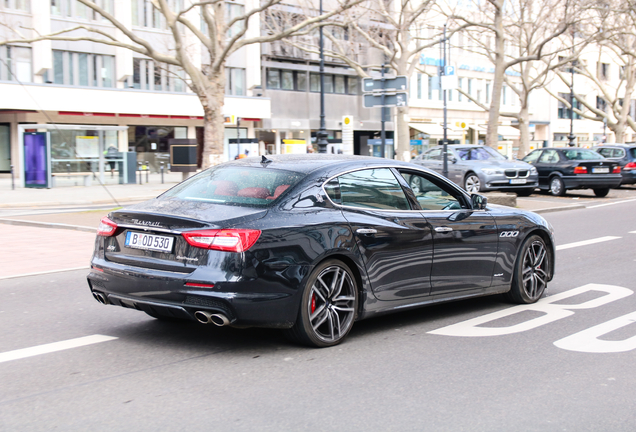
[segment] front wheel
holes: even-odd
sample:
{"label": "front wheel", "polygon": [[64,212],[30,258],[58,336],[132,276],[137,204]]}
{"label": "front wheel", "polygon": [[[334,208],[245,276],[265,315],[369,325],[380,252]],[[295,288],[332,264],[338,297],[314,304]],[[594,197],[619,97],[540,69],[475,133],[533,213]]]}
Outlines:
{"label": "front wheel", "polygon": [[328,347],[338,344],[344,339],[351,329],[356,316],[358,301],[357,285],[355,279],[347,265],[338,260],[332,259],[322,263],[312,271],[304,290],[296,323],[292,328],[285,331],[287,336],[294,341],[307,345],[317,347]]}
{"label": "front wheel", "polygon": [[598,188],[593,190],[596,197],[603,197],[607,196],[609,192],[609,188]]}
{"label": "front wheel", "polygon": [[464,189],[471,194],[480,192],[481,186],[479,177],[475,174],[471,173],[466,176],[464,185]]}
{"label": "front wheel", "polygon": [[508,300],[515,303],[524,304],[534,303],[540,299],[546,289],[550,272],[550,254],[544,240],[539,235],[532,235],[524,241],[519,255],[516,261],[513,279],[510,291],[504,295]]}

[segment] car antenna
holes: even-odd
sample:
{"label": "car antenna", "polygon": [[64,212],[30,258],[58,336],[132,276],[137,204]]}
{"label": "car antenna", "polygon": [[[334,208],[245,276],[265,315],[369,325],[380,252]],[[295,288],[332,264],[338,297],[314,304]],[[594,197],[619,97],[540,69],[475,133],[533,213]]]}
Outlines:
{"label": "car antenna", "polygon": [[273,162],[273,161],[265,157],[267,156],[263,155],[262,154],[262,159],[260,163],[264,166],[267,166],[268,164]]}

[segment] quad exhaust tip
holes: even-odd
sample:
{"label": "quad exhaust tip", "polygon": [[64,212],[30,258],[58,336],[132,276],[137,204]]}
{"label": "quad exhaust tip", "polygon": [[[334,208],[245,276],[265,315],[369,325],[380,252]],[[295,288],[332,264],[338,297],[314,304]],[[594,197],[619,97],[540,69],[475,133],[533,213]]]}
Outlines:
{"label": "quad exhaust tip", "polygon": [[197,311],[193,314],[198,321],[203,324],[214,324],[218,326],[225,326],[230,323],[229,319],[223,314],[213,314],[209,312],[205,311]]}

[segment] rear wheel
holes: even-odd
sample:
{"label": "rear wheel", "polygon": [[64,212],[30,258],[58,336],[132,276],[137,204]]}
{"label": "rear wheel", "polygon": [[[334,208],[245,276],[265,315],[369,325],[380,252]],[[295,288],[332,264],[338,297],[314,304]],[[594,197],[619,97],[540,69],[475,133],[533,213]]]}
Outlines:
{"label": "rear wheel", "polygon": [[479,177],[475,174],[474,173],[470,173],[466,176],[464,184],[464,189],[471,194],[475,193],[479,193],[481,188],[481,185]]}
{"label": "rear wheel", "polygon": [[566,192],[565,186],[562,179],[557,176],[555,176],[550,179],[550,188],[549,190],[552,195],[557,196],[564,196]]}
{"label": "rear wheel", "polygon": [[594,193],[596,197],[603,197],[607,196],[609,192],[609,188],[601,188],[597,189],[594,189]]}
{"label": "rear wheel", "polygon": [[357,286],[351,270],[345,264],[338,260],[332,259],[322,263],[311,273],[303,293],[296,323],[292,328],[284,331],[290,339],[303,344],[316,347],[326,347],[335,345],[341,342],[352,328],[355,319],[358,301]]}
{"label": "rear wheel", "polygon": [[525,189],[517,190],[516,193],[519,196],[523,197],[527,197],[531,195],[534,191],[534,189],[532,188],[529,188]]}
{"label": "rear wheel", "polygon": [[517,259],[512,283],[510,291],[504,295],[510,301],[515,303],[526,304],[534,303],[540,299],[544,292],[547,286],[549,276],[550,254],[544,240],[539,235],[532,235],[524,241],[520,254]]}

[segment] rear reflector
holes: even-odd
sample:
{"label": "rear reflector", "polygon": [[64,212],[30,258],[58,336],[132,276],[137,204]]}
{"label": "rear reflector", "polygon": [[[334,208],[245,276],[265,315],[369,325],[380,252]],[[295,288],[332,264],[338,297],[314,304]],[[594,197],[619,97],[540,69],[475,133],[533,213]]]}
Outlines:
{"label": "rear reflector", "polygon": [[190,245],[201,248],[215,250],[233,252],[242,252],[246,251],[253,246],[260,236],[261,230],[237,229],[226,229],[222,230],[202,230],[185,232],[181,234]]}
{"label": "rear reflector", "polygon": [[616,168],[615,166],[612,172],[615,173],[620,174],[621,170],[620,166],[616,166]]}
{"label": "rear reflector", "polygon": [[117,224],[112,221],[107,217],[103,217],[101,220],[97,230],[97,235],[106,237],[111,236],[114,234],[118,227]]}
{"label": "rear reflector", "polygon": [[185,286],[190,287],[209,288],[214,288],[214,284],[210,284],[191,282],[187,282],[189,283],[185,283]]}
{"label": "rear reflector", "polygon": [[578,166],[574,168],[574,174],[586,174],[587,172],[587,167],[582,166]]}

